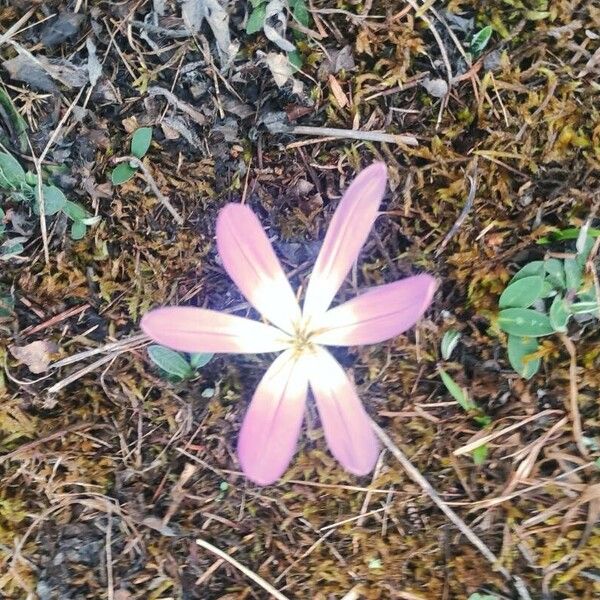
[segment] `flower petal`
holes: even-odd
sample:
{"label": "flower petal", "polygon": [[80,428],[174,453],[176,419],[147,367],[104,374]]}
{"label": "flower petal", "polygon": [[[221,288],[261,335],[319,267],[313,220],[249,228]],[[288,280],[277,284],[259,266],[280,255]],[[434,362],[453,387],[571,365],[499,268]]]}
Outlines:
{"label": "flower petal", "polygon": [[365,475],[373,469],[379,455],[379,445],[371,426],[371,421],[358,397],[353,384],[349,380],[339,364],[328,351],[319,346],[315,346],[315,352],[307,358],[310,385],[317,404],[327,442],[332,453],[347,470],[357,475]]}
{"label": "flower petal", "polygon": [[308,384],[306,370],[302,359],[295,356],[291,349],[280,355],[268,369],[257,388],[244,419],[238,442],[238,456],[244,472],[248,478],[260,485],[269,485],[281,476],[289,464],[295,451],[303,416]]}
{"label": "flower petal", "polygon": [[290,338],[286,334],[272,326],[241,317],[202,308],[174,306],[151,310],[143,316],[140,324],[143,331],[155,341],[176,350],[186,352],[243,353],[258,353],[279,351],[289,347]]}
{"label": "flower petal", "polygon": [[220,211],[217,221],[216,232],[218,251],[227,272],[250,303],[267,319],[285,331],[292,333],[294,323],[300,320],[300,308],[288,280],[258,219],[251,209],[244,205],[230,203]]}
{"label": "flower petal", "polygon": [[421,274],[389,284],[376,287],[357,297],[330,310],[314,323],[315,330],[323,330],[313,335],[313,340],[320,344],[339,346],[347,346],[378,343],[396,336],[412,327],[430,305],[436,286],[436,280],[428,274]]}
{"label": "flower petal", "polygon": [[310,317],[318,316],[326,311],[363,246],[377,216],[379,207],[385,191],[387,179],[386,166],[382,163],[374,163],[359,174],[344,194],[328,229],[308,284],[304,306],[304,315]]}

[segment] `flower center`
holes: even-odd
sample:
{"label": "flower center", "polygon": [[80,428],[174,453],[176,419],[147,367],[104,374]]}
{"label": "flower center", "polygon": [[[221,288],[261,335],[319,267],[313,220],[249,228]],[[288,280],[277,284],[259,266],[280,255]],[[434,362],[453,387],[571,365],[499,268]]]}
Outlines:
{"label": "flower center", "polygon": [[292,340],[292,347],[296,354],[299,355],[312,350],[314,346],[312,339],[313,332],[308,328],[306,323],[303,322],[298,324],[295,328]]}

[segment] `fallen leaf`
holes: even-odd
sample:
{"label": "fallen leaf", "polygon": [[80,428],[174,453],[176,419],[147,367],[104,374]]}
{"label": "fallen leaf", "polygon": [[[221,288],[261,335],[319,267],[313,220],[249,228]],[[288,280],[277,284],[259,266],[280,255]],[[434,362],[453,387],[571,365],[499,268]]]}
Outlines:
{"label": "fallen leaf", "polygon": [[[271,0],[267,5],[263,30],[266,37],[284,51],[291,52],[295,51],[295,46],[284,37],[287,26],[287,19],[285,15],[285,6],[282,0]],[[269,24],[269,21],[273,22],[273,26]]]}
{"label": "fallen leaf", "polygon": [[33,374],[38,374],[46,372],[50,363],[50,356],[58,351],[58,347],[55,343],[44,340],[42,341],[36,341],[21,347],[13,345],[9,347],[11,353],[21,364],[25,364]]}
{"label": "fallen leaf", "polygon": [[55,20],[46,23],[42,30],[40,40],[45,47],[50,47],[61,43],[71,37],[77,34],[84,20],[84,15],[67,11],[62,11]]}
{"label": "fallen leaf", "polygon": [[176,536],[175,532],[172,528],[167,525],[163,524],[161,519],[153,516],[143,518],[142,524],[162,534],[162,535],[171,537]]}
{"label": "fallen leaf", "polygon": [[214,36],[219,54],[219,58],[222,66],[230,65],[238,51],[239,45],[231,42],[229,27],[229,15],[225,9],[218,0],[184,0],[182,4],[182,18],[187,29],[194,34],[200,31],[202,24],[205,18],[209,25]]}
{"label": "fallen leaf", "polygon": [[355,69],[355,63],[352,48],[349,44],[340,50],[334,48],[332,49],[327,49],[327,54],[324,60],[320,66],[317,73],[320,80],[324,81],[332,74],[336,74],[342,70],[349,71]]}
{"label": "fallen leaf", "polygon": [[26,54],[22,54],[12,59],[6,60],[2,64],[12,79],[25,82],[32,87],[43,91],[52,92],[59,91],[54,80],[70,88],[80,88],[88,82],[88,71],[86,67],[75,65],[66,59],[48,59],[44,57],[34,57]]}
{"label": "fallen leaf", "polygon": [[86,42],[86,46],[88,53],[87,69],[89,81],[93,88],[102,74],[102,66],[97,56],[96,51],[96,47],[92,39],[89,36]]}
{"label": "fallen leaf", "polygon": [[426,90],[428,94],[436,98],[441,98],[447,95],[448,91],[448,85],[446,81],[440,78],[433,79],[427,78],[420,83]]}
{"label": "fallen leaf", "polygon": [[264,56],[264,60],[270,71],[277,86],[282,87],[292,76],[292,66],[285,54],[274,52],[270,52]]}
{"label": "fallen leaf", "polygon": [[334,76],[330,74],[329,79],[329,84],[336,101],[340,108],[345,108],[348,104],[348,100],[340,84]]}

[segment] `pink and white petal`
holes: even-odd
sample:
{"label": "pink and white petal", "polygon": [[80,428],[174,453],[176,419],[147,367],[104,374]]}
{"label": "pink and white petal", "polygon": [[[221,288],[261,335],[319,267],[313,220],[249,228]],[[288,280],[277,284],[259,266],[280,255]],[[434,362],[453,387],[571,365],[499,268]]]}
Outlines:
{"label": "pink and white petal", "polygon": [[239,204],[229,203],[221,210],[217,219],[216,234],[218,251],[227,272],[247,299],[265,318],[285,331],[292,333],[294,324],[300,320],[300,308],[288,280],[258,219],[249,207]]}
{"label": "pink and white petal", "polygon": [[387,169],[383,163],[374,163],[359,174],[344,194],[328,229],[309,281],[304,304],[303,316],[311,318],[319,316],[326,311],[357,257],[371,230],[378,213],[379,207],[385,191],[387,179]]}
{"label": "pink and white petal", "polygon": [[357,475],[365,475],[374,468],[379,452],[379,445],[371,426],[371,421],[360,400],[354,387],[339,364],[328,351],[319,346],[315,346],[315,352],[309,356],[308,361],[310,386],[314,395],[328,445],[332,453],[345,469]]}
{"label": "pink and white petal", "polygon": [[289,348],[291,340],[287,334],[272,326],[241,317],[201,308],[176,306],[154,309],[143,315],[140,325],[142,330],[156,342],[176,350],[186,352],[232,353],[251,353],[274,352]]}
{"label": "pink and white petal", "polygon": [[295,452],[303,417],[308,385],[307,372],[302,358],[296,357],[291,349],[280,355],[272,364],[263,377],[256,390],[243,421],[238,443],[238,456],[244,472],[249,479],[260,485],[269,485],[278,479],[287,468]]}
{"label": "pink and white petal", "polygon": [[434,278],[426,274],[421,274],[389,284],[376,287],[357,297],[330,310],[314,323],[315,329],[320,332],[315,334],[312,339],[319,344],[339,346],[349,346],[378,343],[396,336],[413,326],[430,305],[437,285]]}

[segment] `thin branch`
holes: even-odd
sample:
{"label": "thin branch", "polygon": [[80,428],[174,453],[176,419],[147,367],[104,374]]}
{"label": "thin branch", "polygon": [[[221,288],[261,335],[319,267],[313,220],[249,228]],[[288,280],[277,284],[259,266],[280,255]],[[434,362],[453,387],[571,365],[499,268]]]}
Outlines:
{"label": "thin branch", "polygon": [[293,134],[299,135],[322,136],[331,137],[339,139],[352,139],[362,141],[382,142],[396,144],[403,144],[411,146],[418,146],[418,141],[414,136],[401,134],[390,134],[383,132],[353,130],[323,127],[303,126],[295,126],[286,131]]}
{"label": "thin branch", "polygon": [[435,253],[436,258],[441,254],[449,242],[459,230],[465,220],[473,205],[477,187],[477,164],[475,163],[472,173],[467,175],[470,186],[468,196],[463,208],[459,216],[448,233],[446,235],[441,243],[438,247]]}
{"label": "thin branch", "polygon": [[589,458],[589,453],[583,441],[583,434],[578,402],[577,371],[576,351],[575,346],[571,339],[566,334],[560,334],[560,337],[570,356],[569,381],[569,401],[568,410],[573,430],[573,434],[578,449],[582,457]]}
{"label": "thin branch", "polygon": [[242,573],[261,587],[273,597],[277,600],[288,600],[288,598],[281,593],[261,577],[240,563],[228,554],[204,540],[199,538],[200,539],[196,539],[196,544],[209,551],[224,560],[228,562]]}
{"label": "thin branch", "polygon": [[168,198],[160,190],[150,172],[141,160],[133,156],[124,156],[126,157],[115,158],[113,162],[117,163],[126,162],[140,170],[144,178],[156,197],[172,216],[178,225],[183,225],[184,220],[179,213],[173,206]]}

